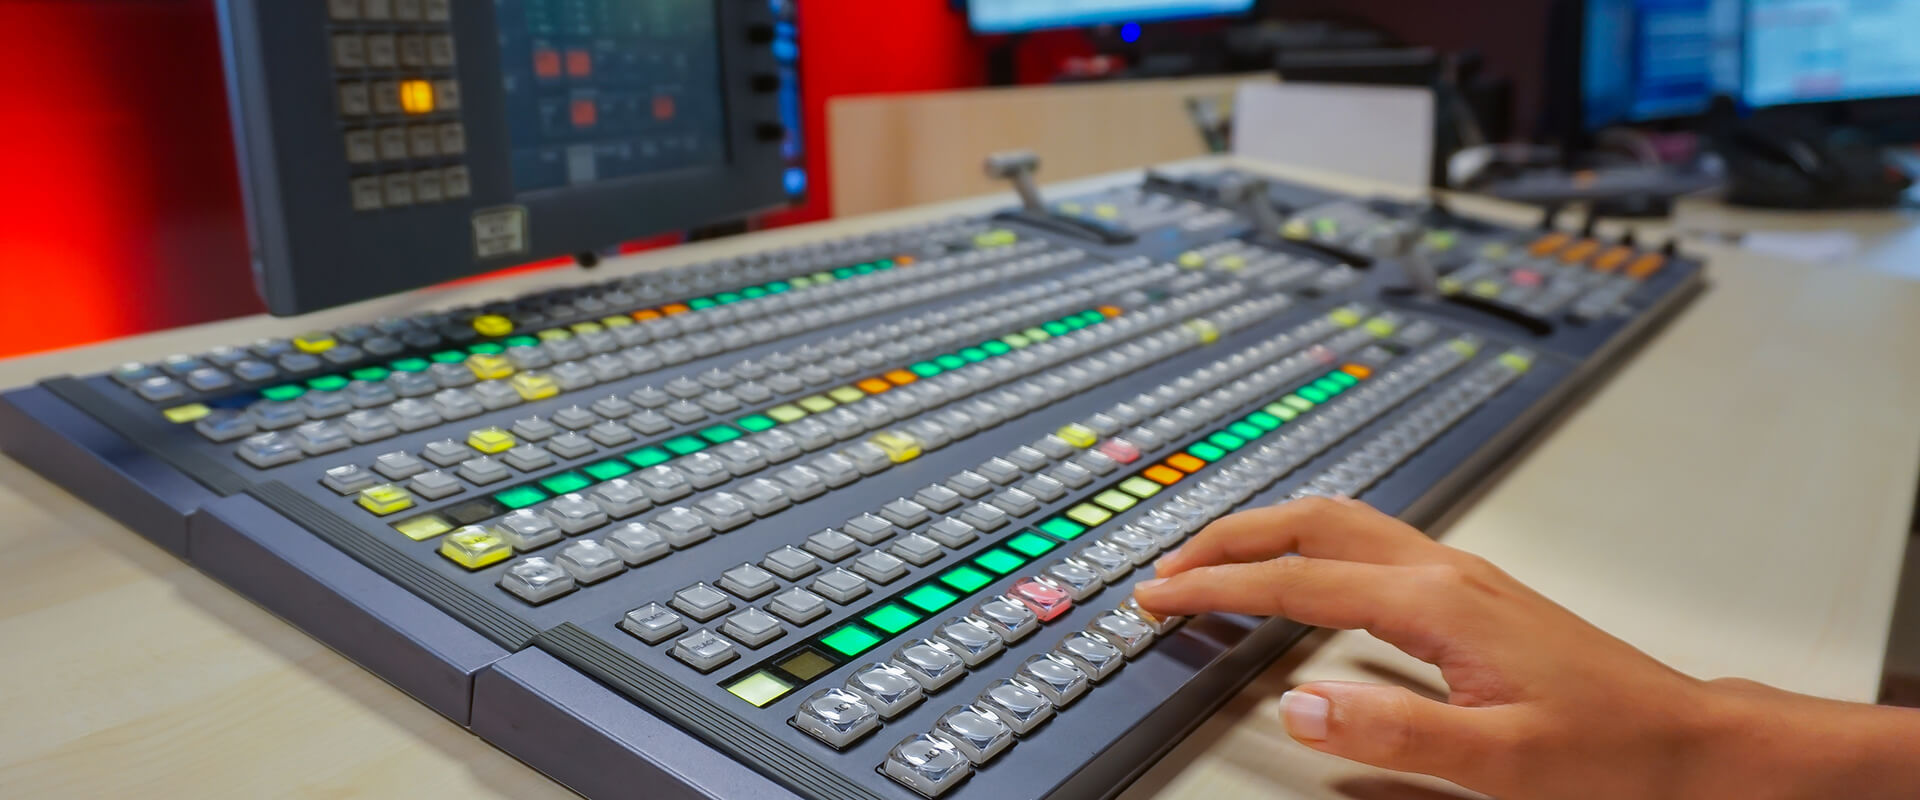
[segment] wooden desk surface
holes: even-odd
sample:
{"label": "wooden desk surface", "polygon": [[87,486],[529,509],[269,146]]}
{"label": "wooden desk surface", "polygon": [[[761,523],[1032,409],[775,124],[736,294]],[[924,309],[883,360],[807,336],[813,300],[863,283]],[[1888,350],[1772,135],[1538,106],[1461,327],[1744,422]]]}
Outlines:
{"label": "wooden desk surface", "polygon": [[[1481,552],[1598,624],[1693,675],[1744,675],[1800,691],[1864,701],[1874,692],[1920,450],[1920,286],[1852,268],[1794,264],[1708,247],[1714,288],[1450,524],[1447,541]],[[566,797],[569,793],[9,460],[0,463],[0,708],[0,797]],[[1432,796],[1370,793],[1384,774],[1310,752],[1287,739],[1274,710],[1280,692],[1300,681],[1333,678],[1439,683],[1434,672],[1360,633],[1320,634],[1267,671],[1124,795],[1128,798]],[[597,276],[562,271],[371,302],[297,321],[246,319],[157,334],[70,352],[0,363],[0,386],[239,340]],[[603,269],[635,270],[934,216],[924,210],[833,223],[623,259]],[[1461,199],[1462,210],[1511,215],[1513,210]],[[997,199],[944,206],[939,213],[979,209]],[[1379,188],[1320,179],[1356,192]]]}

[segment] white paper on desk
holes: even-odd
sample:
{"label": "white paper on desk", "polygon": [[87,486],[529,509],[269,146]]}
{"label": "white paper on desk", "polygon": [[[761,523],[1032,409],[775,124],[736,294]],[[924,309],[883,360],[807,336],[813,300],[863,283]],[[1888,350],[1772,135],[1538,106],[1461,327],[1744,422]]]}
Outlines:
{"label": "white paper on desk", "polygon": [[1850,259],[1859,252],[1861,245],[1860,238],[1853,233],[1835,230],[1807,232],[1773,231],[1750,231],[1741,238],[1741,246],[1748,251],[1789,259],[1813,262],[1828,262]]}
{"label": "white paper on desk", "polygon": [[1416,187],[1430,184],[1435,118],[1433,93],[1429,89],[1304,83],[1259,84],[1249,83],[1240,86],[1235,103],[1233,141],[1235,154],[1259,160],[1328,171]]}

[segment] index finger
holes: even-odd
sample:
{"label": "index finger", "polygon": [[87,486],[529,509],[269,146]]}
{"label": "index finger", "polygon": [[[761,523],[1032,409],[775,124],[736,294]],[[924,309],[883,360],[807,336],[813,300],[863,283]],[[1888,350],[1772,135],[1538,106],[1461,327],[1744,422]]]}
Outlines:
{"label": "index finger", "polygon": [[1411,565],[1436,561],[1439,545],[1418,530],[1357,501],[1309,497],[1278,505],[1254,509],[1216,520],[1175,551],[1155,563],[1156,576],[1169,577],[1197,567],[1262,561],[1294,553],[1314,558],[1394,565]]}

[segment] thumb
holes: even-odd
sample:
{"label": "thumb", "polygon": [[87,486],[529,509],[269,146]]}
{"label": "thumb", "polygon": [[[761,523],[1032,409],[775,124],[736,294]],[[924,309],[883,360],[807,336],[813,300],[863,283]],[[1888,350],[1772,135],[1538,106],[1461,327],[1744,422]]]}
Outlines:
{"label": "thumb", "polygon": [[1313,749],[1387,769],[1433,775],[1470,787],[1485,784],[1495,762],[1505,762],[1498,743],[1508,740],[1500,732],[1509,725],[1505,708],[1462,708],[1431,700],[1400,687],[1345,682],[1313,682],[1284,693],[1279,707],[1289,735]]}

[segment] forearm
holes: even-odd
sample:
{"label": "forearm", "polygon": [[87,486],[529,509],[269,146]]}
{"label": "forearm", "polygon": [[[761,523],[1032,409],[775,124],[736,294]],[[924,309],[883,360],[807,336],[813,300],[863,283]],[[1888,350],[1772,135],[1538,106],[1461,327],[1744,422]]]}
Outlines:
{"label": "forearm", "polygon": [[1687,797],[1795,798],[1920,798],[1920,711],[1833,701],[1795,694],[1744,681],[1715,681],[1704,684],[1712,714],[1697,770],[1691,770]]}

